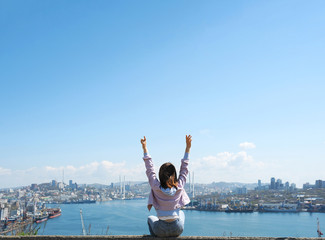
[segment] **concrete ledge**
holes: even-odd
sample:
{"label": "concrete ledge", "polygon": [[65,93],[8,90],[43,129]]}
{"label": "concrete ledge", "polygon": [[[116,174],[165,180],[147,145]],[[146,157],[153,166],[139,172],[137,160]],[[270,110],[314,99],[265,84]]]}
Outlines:
{"label": "concrete ledge", "polygon": [[71,236],[53,235],[49,236],[41,235],[36,236],[0,236],[0,240],[89,240],[105,240],[103,239],[112,240],[159,240],[199,240],[297,240],[325,240],[325,238],[302,238],[282,237],[278,238],[266,237],[216,237],[210,236],[212,237],[206,236],[183,236],[175,238],[156,238],[151,236],[145,235],[121,235],[111,236],[101,235],[79,236]]}

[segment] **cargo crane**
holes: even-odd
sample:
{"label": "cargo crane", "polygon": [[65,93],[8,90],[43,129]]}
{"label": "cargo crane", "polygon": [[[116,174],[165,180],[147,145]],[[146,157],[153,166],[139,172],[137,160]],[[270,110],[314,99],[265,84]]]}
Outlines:
{"label": "cargo crane", "polygon": [[317,217],[317,229],[318,237],[322,237],[323,234],[320,230],[319,224],[319,220]]}
{"label": "cargo crane", "polygon": [[80,209],[80,213],[82,228],[82,232],[85,237],[86,234],[86,230],[84,224],[82,212],[82,209]]}

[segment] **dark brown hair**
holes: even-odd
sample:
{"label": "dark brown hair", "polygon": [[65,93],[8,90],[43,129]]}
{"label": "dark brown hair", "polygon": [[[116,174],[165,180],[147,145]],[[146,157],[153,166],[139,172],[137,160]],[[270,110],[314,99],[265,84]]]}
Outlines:
{"label": "dark brown hair", "polygon": [[165,163],[160,167],[159,174],[160,183],[163,188],[170,188],[174,187],[177,188],[178,186],[176,169],[174,165],[172,163],[168,162],[166,163]]}

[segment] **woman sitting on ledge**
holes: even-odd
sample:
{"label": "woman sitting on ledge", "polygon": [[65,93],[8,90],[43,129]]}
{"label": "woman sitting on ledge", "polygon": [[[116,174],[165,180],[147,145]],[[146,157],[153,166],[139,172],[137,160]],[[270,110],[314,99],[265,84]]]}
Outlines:
{"label": "woman sitting on ledge", "polygon": [[188,172],[189,153],[191,146],[191,135],[186,136],[186,148],[184,157],[181,161],[181,166],[178,179],[177,176],[176,169],[173,164],[169,162],[165,163],[160,167],[159,174],[159,181],[157,178],[154,169],[152,160],[148,152],[146,144],[146,138],[141,139],[141,142],[144,153],[144,159],[146,170],[146,172],[151,189],[148,202],[148,206],[149,212],[153,205],[157,213],[157,216],[149,216],[148,219],[149,230],[151,235],[161,237],[177,237],[183,232],[185,219],[184,213],[179,209],[189,203],[190,199],[185,191],[185,185]]}

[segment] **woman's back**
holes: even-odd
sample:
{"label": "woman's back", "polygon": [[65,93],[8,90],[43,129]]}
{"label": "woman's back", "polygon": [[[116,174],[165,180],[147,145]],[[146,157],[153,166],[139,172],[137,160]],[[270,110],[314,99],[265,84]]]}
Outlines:
{"label": "woman's back", "polygon": [[[148,205],[153,205],[157,209],[168,211],[168,210],[172,210],[183,207],[190,202],[190,200],[184,188],[186,182],[186,178],[188,174],[188,164],[189,160],[184,158],[181,161],[181,165],[178,182],[177,188],[175,192],[171,194],[166,193],[169,190],[165,190],[161,186],[160,182],[157,178],[154,170],[154,166],[150,155],[146,155],[143,159],[144,159],[146,168],[146,172],[149,182],[151,189],[150,195],[149,196]],[[187,157],[188,159],[188,154]],[[173,188],[168,188],[171,189]]]}
{"label": "woman's back", "polygon": [[160,181],[157,179],[152,160],[148,152],[146,144],[146,138],[140,140],[144,151],[144,159],[146,170],[146,172],[151,189],[148,201],[148,206],[149,212],[153,205],[157,213],[157,216],[148,216],[148,224],[151,235],[161,237],[174,237],[178,236],[183,232],[185,220],[185,216],[181,208],[190,202],[190,200],[185,190],[186,178],[188,173],[189,153],[191,146],[191,137],[189,134],[186,138],[186,148],[184,157],[181,161],[181,165],[178,180],[175,167],[170,163],[166,163],[161,166],[159,173],[159,177]]}

